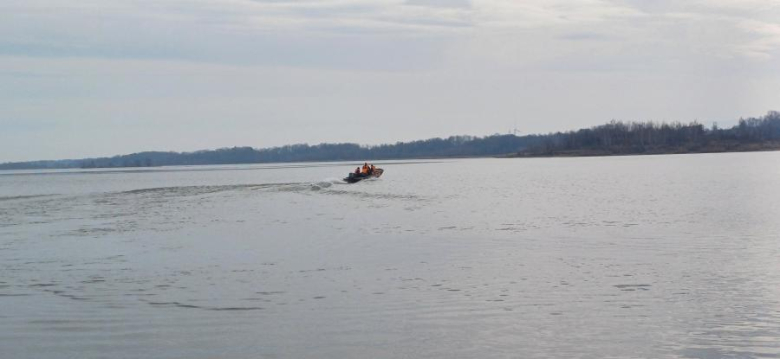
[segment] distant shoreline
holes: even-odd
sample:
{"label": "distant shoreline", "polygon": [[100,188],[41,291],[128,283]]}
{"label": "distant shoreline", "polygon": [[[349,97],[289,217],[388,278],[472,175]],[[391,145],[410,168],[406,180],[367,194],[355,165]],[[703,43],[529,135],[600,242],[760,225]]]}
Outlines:
{"label": "distant shoreline", "polygon": [[573,131],[534,135],[497,134],[485,137],[465,136],[455,136],[372,146],[365,146],[353,143],[324,143],[315,145],[299,144],[268,148],[237,147],[189,152],[169,152],[153,151],[97,158],[0,163],[0,170],[123,168],[141,168],[173,166],[257,164],[309,162],[352,161],[361,163],[365,161],[494,157],[509,158],[536,157],[583,157],[604,156],[771,151],[780,150],[780,112],[770,111],[764,116],[757,118],[740,119],[737,125],[730,128],[719,128],[715,123],[708,129],[698,122],[684,123],[629,122],[613,121],[606,124]]}
{"label": "distant shoreline", "polygon": [[519,153],[509,154],[501,158],[539,158],[562,157],[599,157],[622,156],[661,155],[690,154],[725,153],[766,152],[780,151],[780,142],[766,142],[768,143],[750,144],[742,144],[727,148],[711,147],[707,147],[696,149],[682,149],[676,148],[666,149],[654,149],[643,151],[612,151],[605,149],[585,149],[565,151],[558,151],[551,153]]}
{"label": "distant shoreline", "polygon": [[[513,153],[501,155],[485,156],[453,156],[431,157],[391,158],[371,160],[384,162],[391,161],[431,161],[422,163],[429,163],[438,160],[477,159],[483,158],[506,159],[562,158],[599,157],[618,157],[672,155],[699,154],[733,153],[768,152],[780,151],[780,143],[773,143],[772,146],[755,147],[724,150],[707,150],[682,152],[662,151],[632,152],[610,152],[602,150],[572,151],[549,154],[523,154]],[[0,169],[0,175],[7,171],[46,170],[100,170],[101,173],[108,170],[123,171],[144,171],[156,168],[202,166],[260,165],[276,165],[310,163],[345,162],[362,162],[353,160],[316,160],[312,161],[269,162],[249,163],[228,163],[206,164],[145,166],[137,167],[133,166],[117,167],[98,167],[82,168],[78,167],[62,168],[36,168],[14,169]]]}

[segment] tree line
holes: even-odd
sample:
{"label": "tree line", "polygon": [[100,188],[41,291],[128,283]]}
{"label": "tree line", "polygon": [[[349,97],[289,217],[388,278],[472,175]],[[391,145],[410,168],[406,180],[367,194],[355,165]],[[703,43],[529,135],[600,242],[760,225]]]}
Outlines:
{"label": "tree line", "polygon": [[479,156],[490,156],[511,153],[525,147],[525,138],[510,135],[495,135],[486,137],[456,136],[373,146],[363,146],[353,143],[321,144],[315,145],[299,144],[260,149],[248,147],[238,147],[180,153],[176,152],[144,152],[111,157],[74,160],[37,161],[0,164],[0,170],[21,169],[90,168],[141,167],[185,165],[233,164],[324,161],[356,161],[394,159],[435,158]]}
{"label": "tree line", "polygon": [[687,123],[626,122],[616,121],[586,129],[538,135],[515,136],[498,134],[484,137],[456,136],[373,146],[363,146],[352,143],[321,144],[315,145],[299,144],[259,149],[248,147],[238,147],[190,152],[144,152],[111,157],[65,160],[21,162],[0,164],[0,170],[25,169],[144,167],[161,166],[323,161],[353,161],[428,158],[505,156],[603,155],[740,151],[770,149],[780,149],[780,113],[771,111],[763,117],[742,119],[732,128],[722,129],[715,125],[707,127],[697,122]]}
{"label": "tree line", "polygon": [[560,132],[538,136],[536,141],[525,149],[518,151],[519,156],[560,155],[595,155],[618,154],[713,152],[771,149],[780,148],[780,112],[770,111],[764,117],[740,119],[737,125],[727,129],[721,129],[715,124],[708,128],[698,122],[684,123],[629,122],[613,121],[606,124],[576,131]]}

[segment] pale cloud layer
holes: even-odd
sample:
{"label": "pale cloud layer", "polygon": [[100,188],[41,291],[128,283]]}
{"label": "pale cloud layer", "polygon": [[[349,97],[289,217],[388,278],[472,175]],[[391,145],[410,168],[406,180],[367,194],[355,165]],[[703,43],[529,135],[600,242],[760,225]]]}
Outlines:
{"label": "pale cloud layer", "polygon": [[510,1],[506,0],[180,0],[176,1],[48,0],[4,0],[0,10],[0,161],[95,156],[149,150],[190,150],[239,145],[262,147],[302,142],[356,142],[370,144],[457,134],[485,135],[515,127],[527,133],[572,129],[615,119],[632,120],[730,121],[780,107],[780,1],[736,0],[689,1],[593,0]]}

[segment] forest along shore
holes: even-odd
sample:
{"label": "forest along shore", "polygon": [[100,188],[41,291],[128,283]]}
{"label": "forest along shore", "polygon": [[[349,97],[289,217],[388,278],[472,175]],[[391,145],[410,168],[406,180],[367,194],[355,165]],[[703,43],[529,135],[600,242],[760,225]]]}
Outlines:
{"label": "forest along shore", "polygon": [[0,170],[143,167],[198,165],[349,161],[484,157],[603,156],[608,155],[655,154],[761,151],[780,149],[780,112],[770,111],[764,117],[740,119],[737,125],[726,129],[719,128],[716,123],[708,128],[697,122],[687,123],[623,122],[613,121],[604,125],[574,131],[535,135],[497,134],[485,137],[457,136],[370,146],[351,143],[321,144],[315,145],[301,144],[259,149],[248,147],[238,147],[190,152],[145,152],[109,157],[79,159],[0,163]]}
{"label": "forest along shore", "polygon": [[708,128],[696,122],[687,124],[675,123],[633,122],[629,123],[614,121],[607,124],[587,129],[545,135],[528,147],[507,157],[591,156],[702,153],[762,151],[780,150],[780,113],[772,111],[765,116],[758,118],[740,119],[737,125],[727,129],[721,129],[715,124]]}
{"label": "forest along shore", "polygon": [[651,155],[678,154],[715,153],[776,151],[780,150],[780,141],[757,143],[750,143],[746,144],[731,141],[733,142],[722,142],[700,146],[663,147],[663,146],[639,148],[629,147],[616,147],[600,149],[593,148],[589,149],[561,150],[533,152],[531,151],[525,151],[504,156],[506,158],[526,158],[549,157],[583,157],[616,156]]}

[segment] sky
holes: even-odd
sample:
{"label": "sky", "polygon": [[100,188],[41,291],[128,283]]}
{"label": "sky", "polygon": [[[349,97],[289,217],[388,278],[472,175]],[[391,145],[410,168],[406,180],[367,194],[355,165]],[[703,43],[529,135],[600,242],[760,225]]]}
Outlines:
{"label": "sky", "polygon": [[548,0],[78,0],[3,0],[0,4],[0,162],[109,156],[149,150],[186,151],[238,146],[267,147],[298,143],[347,142],[375,144],[457,135],[488,135],[516,129],[524,135],[589,127],[613,120],[694,121],[731,126],[741,117],[761,116],[770,110],[780,110],[780,0]]}

